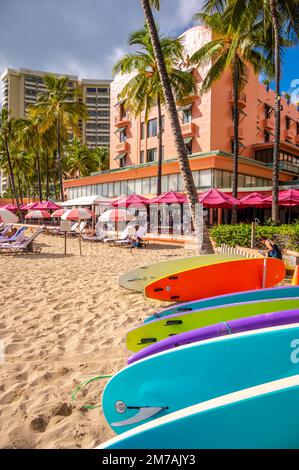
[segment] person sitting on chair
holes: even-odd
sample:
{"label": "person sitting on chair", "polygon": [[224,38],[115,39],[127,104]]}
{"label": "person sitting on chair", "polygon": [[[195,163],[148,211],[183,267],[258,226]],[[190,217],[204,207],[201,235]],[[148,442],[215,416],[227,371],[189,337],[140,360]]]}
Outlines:
{"label": "person sitting on chair", "polygon": [[275,258],[282,260],[282,253],[280,249],[277,244],[273,242],[273,241],[266,237],[261,237],[261,241],[265,246],[266,249],[264,250],[266,253],[268,257]]}

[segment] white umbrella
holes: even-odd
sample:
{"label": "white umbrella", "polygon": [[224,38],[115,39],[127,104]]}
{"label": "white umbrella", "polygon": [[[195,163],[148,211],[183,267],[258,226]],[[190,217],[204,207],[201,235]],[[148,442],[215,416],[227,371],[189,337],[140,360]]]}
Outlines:
{"label": "white umbrella", "polygon": [[17,215],[10,211],[6,209],[2,208],[0,208],[0,222],[3,223],[17,223],[18,221],[19,220]]}

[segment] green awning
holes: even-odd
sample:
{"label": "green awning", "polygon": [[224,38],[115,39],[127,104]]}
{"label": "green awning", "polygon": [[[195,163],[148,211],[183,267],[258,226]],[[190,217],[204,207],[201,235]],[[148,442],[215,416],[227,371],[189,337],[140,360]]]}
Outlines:
{"label": "green awning", "polygon": [[193,105],[193,103],[190,103],[179,107],[178,109],[179,113],[181,111],[186,111],[191,109]]}
{"label": "green awning", "polygon": [[127,128],[125,127],[120,127],[122,128],[117,128],[114,133],[115,134],[119,132],[119,133],[125,130]]}
{"label": "green awning", "polygon": [[127,152],[123,153],[122,153],[118,155],[113,159],[115,160],[120,160],[126,157],[127,153]]}
{"label": "green awning", "polygon": [[187,144],[188,144],[192,141],[193,137],[186,137],[188,138],[184,138],[184,143]]}

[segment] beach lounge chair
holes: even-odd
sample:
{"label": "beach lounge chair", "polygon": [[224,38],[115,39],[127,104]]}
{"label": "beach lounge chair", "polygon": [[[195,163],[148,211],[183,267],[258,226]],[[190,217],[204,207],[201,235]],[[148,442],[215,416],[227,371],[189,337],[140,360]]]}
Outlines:
{"label": "beach lounge chair", "polygon": [[9,237],[4,236],[0,236],[0,243],[6,243],[21,242],[24,238],[24,232],[25,232],[27,228],[26,226],[21,226],[13,236]]}
{"label": "beach lounge chair", "polygon": [[110,245],[116,245],[120,242],[123,243],[130,242],[129,231],[130,227],[128,226],[120,233],[120,237],[118,239],[112,238],[108,238],[104,240],[104,242],[109,244]]}
{"label": "beach lounge chair", "polygon": [[42,248],[38,248],[34,249],[33,246],[33,242],[37,237],[41,233],[43,232],[43,228],[39,228],[36,232],[35,231],[31,237],[25,239],[24,241],[20,242],[17,241],[12,243],[1,243],[0,246],[0,253],[16,254],[23,253],[40,253],[41,249]]}
{"label": "beach lounge chair", "polygon": [[2,224],[2,228],[0,234],[0,240],[5,237],[5,239],[6,237],[7,239],[6,234],[12,227],[12,226],[13,225],[9,224],[5,226],[5,224]]}

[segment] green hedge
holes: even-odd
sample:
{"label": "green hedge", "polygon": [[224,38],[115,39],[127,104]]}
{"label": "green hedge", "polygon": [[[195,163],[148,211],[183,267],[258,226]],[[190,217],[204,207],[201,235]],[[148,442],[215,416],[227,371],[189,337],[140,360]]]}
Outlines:
{"label": "green hedge", "polygon": [[[286,249],[291,249],[299,251],[299,222],[288,225],[272,226],[271,225],[259,226],[256,227],[256,243],[259,247],[260,238],[264,236],[276,241],[281,248]],[[234,247],[235,246],[239,246],[250,247],[251,239],[251,224],[239,224],[237,225],[220,225],[210,229],[210,236],[217,246],[224,244]]]}

